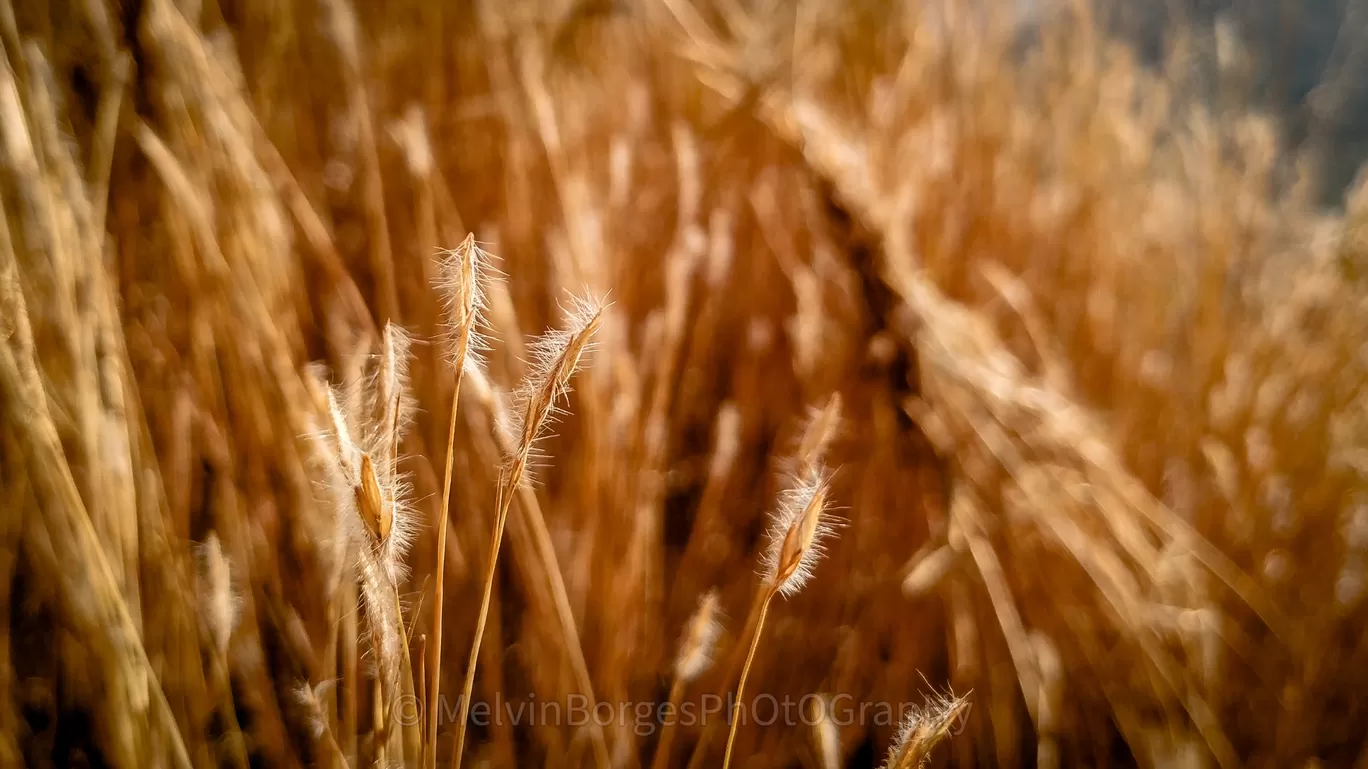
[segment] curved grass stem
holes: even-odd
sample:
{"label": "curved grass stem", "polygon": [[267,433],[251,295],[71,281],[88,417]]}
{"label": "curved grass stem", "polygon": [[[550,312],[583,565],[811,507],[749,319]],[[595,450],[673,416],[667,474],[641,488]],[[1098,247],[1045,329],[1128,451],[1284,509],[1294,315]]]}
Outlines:
{"label": "curved grass stem", "polygon": [[464,369],[467,342],[463,338],[459,343],[449,423],[442,499],[438,529],[432,624],[432,660],[428,670],[427,713],[427,732],[424,742],[424,766],[428,769],[435,769],[438,720],[440,709],[440,682],[444,593],[444,574],[454,455],[454,444],[459,398]]}
{"label": "curved grass stem", "polygon": [[728,769],[730,762],[737,730],[740,711],[742,707],[746,681],[762,634],[769,606],[778,590],[771,588],[765,594],[761,604],[755,630],[737,687],[736,698],[732,709],[731,720],[722,768]]}

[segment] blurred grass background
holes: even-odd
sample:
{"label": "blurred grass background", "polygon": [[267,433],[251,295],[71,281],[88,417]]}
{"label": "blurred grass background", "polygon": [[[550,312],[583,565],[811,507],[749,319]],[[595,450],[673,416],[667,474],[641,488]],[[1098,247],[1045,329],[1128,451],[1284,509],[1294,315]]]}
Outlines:
{"label": "blurred grass background", "polygon": [[[336,761],[318,735],[332,734],[349,766],[368,766],[377,753],[363,620],[329,592],[331,523],[309,437],[327,417],[310,363],[345,374],[392,320],[417,335],[411,380],[418,418],[403,447],[423,524],[401,592],[407,624],[427,627],[452,373],[442,362],[435,256],[473,232],[508,278],[490,291],[489,386],[462,388],[445,589],[443,692],[459,692],[495,504],[498,404],[523,373],[525,340],[558,321],[566,290],[613,300],[535,489],[515,503],[475,693],[518,702],[583,694],[611,703],[665,700],[677,638],[702,594],[717,587],[725,620],[716,664],[685,696],[731,691],[766,518],[806,410],[840,393],[846,420],[830,454],[844,527],[805,593],[774,605],[748,691],[908,703],[948,686],[974,703],[963,729],[934,753],[943,766],[1367,766],[1368,420],[1367,186],[1356,178],[1354,76],[1321,77],[1321,112],[1301,107],[1304,75],[1267,49],[1268,28],[1206,8],[1134,22],[1088,3],[540,1],[255,2],[0,2],[0,205],[0,494],[0,766],[302,766]],[[541,723],[474,728],[466,760],[492,767],[593,765],[586,730]],[[740,730],[739,766],[829,766],[809,726]],[[888,747],[893,724],[842,726],[837,766],[874,766]],[[1326,60],[1353,74],[1363,21],[1344,3],[1311,26],[1343,37]],[[614,767],[650,762],[657,741],[618,723],[604,734]],[[721,739],[684,727],[674,740],[673,765],[720,761]],[[194,556],[213,534],[230,569],[229,584]],[[298,688],[324,683],[320,715]],[[437,757],[451,759],[450,723],[442,726]]]}

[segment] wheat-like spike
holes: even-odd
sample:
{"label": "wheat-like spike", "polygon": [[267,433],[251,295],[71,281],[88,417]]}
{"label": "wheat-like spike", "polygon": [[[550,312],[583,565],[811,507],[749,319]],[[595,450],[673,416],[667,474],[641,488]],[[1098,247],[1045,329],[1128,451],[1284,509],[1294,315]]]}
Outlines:
{"label": "wheat-like spike", "polygon": [[527,346],[530,357],[528,373],[514,393],[514,406],[507,428],[510,432],[508,444],[518,448],[517,453],[507,459],[505,474],[517,475],[514,486],[522,482],[528,460],[550,419],[558,413],[558,402],[568,394],[571,377],[577,370],[584,354],[592,349],[593,337],[600,324],[606,303],[587,297],[572,296],[566,309],[567,321],[563,328],[550,330]]}
{"label": "wheat-like spike", "polygon": [[[829,512],[831,472],[819,463],[808,463],[799,457],[799,467],[807,466],[779,496],[768,533],[769,545],[761,558],[765,583],[758,595],[758,613],[755,630],[739,677],[722,769],[729,767],[737,731],[739,710],[742,706],[745,685],[762,633],[770,604],[777,594],[788,598],[797,594],[811,577],[815,566],[824,552],[824,542],[834,535],[838,522]],[[809,429],[808,434],[830,435],[825,425],[820,431]],[[832,415],[839,409],[839,400],[833,397]],[[825,438],[815,445],[826,445]],[[834,430],[834,416],[830,429]],[[819,419],[816,424],[828,421]]]}
{"label": "wheat-like spike", "polygon": [[328,406],[332,429],[333,457],[342,473],[342,478],[347,483],[349,488],[360,483],[360,450],[354,440],[342,404],[342,398],[335,387],[329,386],[327,393]]}
{"label": "wheat-like spike", "polygon": [[951,693],[931,697],[925,707],[911,709],[903,720],[882,769],[917,769],[925,765],[933,748],[947,736],[969,705],[967,697],[956,697]]}
{"label": "wheat-like spike", "polygon": [[764,573],[772,588],[787,598],[797,594],[811,577],[816,564],[825,552],[825,541],[834,535],[839,522],[829,513],[831,472],[818,466],[796,481],[794,485],[780,493],[767,535],[769,545],[762,558]]}
{"label": "wheat-like spike", "polygon": [[238,620],[241,602],[234,585],[231,564],[223,550],[217,534],[211,531],[198,549],[198,553],[203,583],[201,598],[206,612],[207,623],[216,649],[220,654],[226,654],[230,638]]}
{"label": "wheat-like spike", "polygon": [[[410,340],[406,332],[394,323],[386,324],[377,373],[364,384],[360,375],[352,374],[342,390],[329,385],[326,397],[331,425],[330,435],[323,447],[333,460],[325,466],[324,481],[329,488],[337,520],[338,552],[346,552],[347,543],[353,544],[360,557],[359,568],[379,570],[390,583],[397,585],[408,575],[404,559],[416,535],[417,517],[412,509],[411,486],[406,476],[398,471],[398,444],[413,408],[407,392]],[[367,404],[379,404],[373,412],[367,410]]]}
{"label": "wheat-like spike", "polygon": [[468,234],[460,246],[446,253],[438,268],[438,290],[443,299],[448,328],[447,353],[455,373],[449,420],[442,499],[438,523],[432,626],[432,661],[428,668],[427,736],[424,742],[422,762],[425,767],[435,767],[440,687],[444,594],[445,561],[457,413],[463,377],[467,372],[483,380],[481,352],[488,349],[484,333],[487,329],[485,283],[488,279],[490,255],[476,245],[473,234]]}
{"label": "wheat-like spike", "polygon": [[399,444],[411,420],[412,402],[408,390],[409,383],[408,372],[411,342],[407,332],[397,325],[389,322],[385,330],[379,392],[383,408],[381,429],[377,431],[384,440],[377,448],[384,460],[378,466],[378,479],[381,492],[381,526],[375,541],[377,554],[392,584],[398,586],[407,576],[406,554],[416,536],[418,519],[411,503],[412,488],[406,476],[398,471]]}
{"label": "wheat-like spike", "polygon": [[240,618],[242,602],[234,576],[231,562],[224,550],[216,532],[210,531],[203,542],[196,546],[195,553],[200,575],[199,600],[215,654],[209,661],[211,674],[214,678],[214,686],[224,692],[229,699],[220,713],[229,726],[224,737],[225,745],[245,764],[247,759],[241,731],[231,699],[228,668],[228,655],[231,638]]}
{"label": "wheat-like spike", "polygon": [[518,437],[514,454],[506,459],[507,465],[501,476],[497,497],[498,505],[475,634],[472,642],[458,715],[454,766],[459,769],[462,758],[468,715],[480,645],[487,620],[499,553],[508,512],[515,492],[523,482],[530,454],[558,398],[568,393],[570,381],[601,323],[605,302],[576,297],[572,299],[564,328],[551,331],[532,345],[534,361],[522,388],[519,412],[522,416],[516,430]]}
{"label": "wheat-like spike", "polygon": [[411,500],[411,485],[405,475],[393,471],[394,460],[387,455],[377,459],[371,452],[362,450],[353,440],[348,418],[343,412],[335,389],[329,388],[328,400],[332,426],[327,441],[319,441],[328,461],[324,462],[323,477],[335,515],[336,550],[339,555],[346,552],[350,544],[359,553],[360,567],[379,570],[387,581],[397,585],[408,575],[404,558],[416,535],[417,519]]}
{"label": "wheat-like spike", "polygon": [[377,395],[382,406],[381,439],[389,448],[390,460],[386,473],[393,475],[398,454],[397,447],[412,419],[412,400],[408,396],[411,339],[407,331],[391,321],[385,328],[378,391]]}
{"label": "wheat-like spike", "polygon": [[379,399],[383,406],[376,450],[382,458],[377,467],[380,492],[380,524],[372,545],[391,583],[396,587],[408,577],[408,566],[404,560],[417,534],[417,517],[412,505],[412,485],[399,469],[399,444],[412,419],[413,401],[409,396],[409,356],[410,340],[405,329],[388,322],[384,328],[384,340],[379,376]]}
{"label": "wheat-like spike", "polygon": [[319,480],[323,503],[333,516],[332,540],[327,550],[330,558],[328,589],[329,602],[338,600],[349,570],[353,568],[352,546],[356,539],[354,529],[359,518],[353,479],[359,479],[359,451],[352,439],[338,391],[327,382],[327,371],[320,363],[309,366],[305,380],[323,413],[327,415],[327,424],[320,424],[321,418],[313,419],[316,429],[309,436],[313,450],[309,458]]}
{"label": "wheat-like spike", "polygon": [[362,520],[357,491],[361,483],[362,452],[355,442],[342,405],[342,397],[336,387],[328,385],[326,393],[330,426],[316,441],[323,487],[333,514],[333,528],[334,588],[339,590],[348,571],[354,568],[353,555],[357,551],[356,543],[363,541],[364,534],[359,529]]}
{"label": "wheat-like spike", "polygon": [[498,276],[491,264],[494,257],[477,244],[472,233],[457,247],[442,252],[435,284],[443,305],[445,320],[445,349],[448,360],[456,368],[483,365],[485,352],[489,350],[487,313],[488,309],[487,284]]}
{"label": "wheat-like spike", "polygon": [[[394,428],[405,399],[406,344],[397,328],[388,329],[374,390],[393,388],[393,406],[371,420],[390,418],[392,427],[359,431],[353,426],[364,421],[364,415],[354,410],[379,399],[357,389],[353,376],[347,394],[340,396],[336,388],[328,387],[327,399],[332,428],[329,441],[323,444],[330,461],[325,463],[324,481],[334,506],[340,578],[352,567],[366,613],[374,660],[387,691],[397,691],[402,671],[401,659],[404,652],[398,607],[392,599],[397,586],[406,576],[404,557],[414,536],[416,521],[409,499],[411,487],[403,476],[394,471],[398,432]],[[356,444],[354,436],[360,432],[372,437],[367,447]],[[381,436],[389,436],[388,446],[381,442]]]}
{"label": "wheat-like spike", "polygon": [[705,594],[687,624],[675,663],[675,676],[677,680],[688,682],[695,679],[709,668],[712,663],[714,647],[722,629],[720,618],[721,614],[718,593],[714,588]]}

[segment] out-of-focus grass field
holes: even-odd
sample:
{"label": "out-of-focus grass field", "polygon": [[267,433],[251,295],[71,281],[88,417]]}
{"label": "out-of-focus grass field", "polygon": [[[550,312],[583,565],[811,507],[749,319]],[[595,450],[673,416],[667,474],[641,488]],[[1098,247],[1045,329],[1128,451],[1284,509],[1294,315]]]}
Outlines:
{"label": "out-of-focus grass field", "polygon": [[[1249,87],[1268,66],[1225,25],[1173,28],[1156,58],[1111,38],[1087,0],[1054,5],[940,0],[761,1],[341,0],[0,0],[0,767],[448,766],[501,493],[519,441],[506,432],[537,333],[563,325],[572,294],[608,300],[531,480],[512,493],[473,696],[489,703],[699,704],[732,692],[754,633],[768,518],[808,455],[811,414],[840,397],[841,419],[822,455],[839,526],[803,592],[771,603],[746,685],[747,697],[822,695],[845,710],[736,730],[733,767],[870,767],[884,760],[898,726],[859,704],[918,703],[951,690],[967,702],[928,759],[933,766],[1368,767],[1368,183],[1350,183],[1338,206],[1322,206],[1326,181],[1354,175],[1297,150]],[[660,723],[632,712],[596,727],[564,718],[471,723],[463,757],[469,767],[720,766],[726,717],[677,724],[662,757]],[[386,568],[369,572],[357,500],[328,485],[351,451],[339,424],[380,461],[385,434],[356,403],[390,405],[388,322],[414,337],[400,402],[414,417],[379,477],[382,512],[416,531],[411,549],[385,546]],[[484,288],[485,360],[465,368],[449,441],[455,374],[438,270],[468,234],[497,258]],[[689,617],[714,589],[722,627],[702,672],[680,677]],[[398,705],[419,707],[435,670],[444,706],[435,735]],[[434,589],[444,487],[451,497],[441,590]],[[349,395],[330,415],[327,382]]]}

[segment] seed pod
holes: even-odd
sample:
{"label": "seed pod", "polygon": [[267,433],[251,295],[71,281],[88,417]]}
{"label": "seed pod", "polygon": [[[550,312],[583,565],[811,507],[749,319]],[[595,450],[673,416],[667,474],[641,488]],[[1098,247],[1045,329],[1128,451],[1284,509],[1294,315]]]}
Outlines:
{"label": "seed pod", "polygon": [[393,523],[392,512],[389,507],[384,504],[383,497],[371,457],[364,453],[361,458],[360,482],[356,489],[358,511],[370,534],[376,543],[383,543],[388,537]]}

